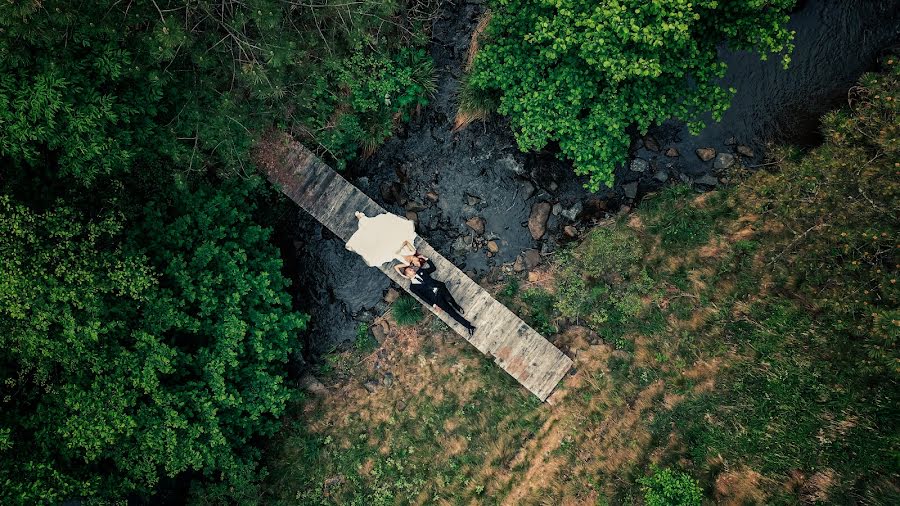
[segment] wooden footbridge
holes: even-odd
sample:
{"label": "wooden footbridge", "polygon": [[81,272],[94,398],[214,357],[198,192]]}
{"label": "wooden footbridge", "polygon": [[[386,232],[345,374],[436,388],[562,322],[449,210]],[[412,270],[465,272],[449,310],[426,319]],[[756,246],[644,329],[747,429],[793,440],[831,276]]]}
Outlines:
{"label": "wooden footbridge", "polygon": [[[496,363],[540,399],[544,402],[573,364],[570,359],[441,255],[420,237],[414,246],[434,263],[436,270],[435,277],[445,282],[456,300],[464,307],[465,315],[478,329],[471,338],[466,331],[442,311],[436,315],[484,354],[493,357]],[[257,156],[258,162],[269,178],[285,194],[345,242],[357,229],[356,210],[373,217],[386,211],[300,144],[283,135],[262,143]],[[409,282],[394,271],[390,264],[384,264],[379,268],[397,284],[408,291]]]}

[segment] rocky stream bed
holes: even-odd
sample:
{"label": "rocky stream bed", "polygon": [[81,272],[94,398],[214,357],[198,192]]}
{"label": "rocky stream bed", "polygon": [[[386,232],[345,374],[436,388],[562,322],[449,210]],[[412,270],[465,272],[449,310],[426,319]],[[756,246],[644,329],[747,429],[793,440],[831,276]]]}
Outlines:
{"label": "rocky stream bed", "polygon": [[[810,145],[817,142],[817,117],[840,102],[859,75],[873,66],[880,53],[900,40],[900,10],[896,1],[808,1],[799,4],[789,25],[797,31],[791,69],[782,70],[778,61],[761,62],[755,53],[721,51],[730,68],[724,83],[739,90],[721,123],[711,123],[697,136],[691,136],[681,123],[669,122],[634,140],[631,160],[616,172],[616,186],[596,194],[586,191],[568,163],[557,159],[551,147],[538,153],[520,153],[505,120],[497,117],[452,133],[456,89],[473,29],[485,7],[479,3],[444,2],[432,30],[432,55],[436,64],[438,90],[432,102],[372,156],[351,165],[345,175],[384,208],[415,220],[418,232],[447,257],[476,278],[502,266],[520,271],[530,269],[564,243],[575,239],[594,222],[626,205],[635,205],[642,196],[672,182],[684,182],[703,192],[728,182],[728,172],[740,165],[752,168],[763,163],[767,143],[775,141]],[[309,360],[355,339],[359,326],[387,310],[384,296],[391,282],[377,270],[368,268],[358,257],[299,209],[295,227],[281,240],[293,245],[294,281],[312,319],[303,355]]]}

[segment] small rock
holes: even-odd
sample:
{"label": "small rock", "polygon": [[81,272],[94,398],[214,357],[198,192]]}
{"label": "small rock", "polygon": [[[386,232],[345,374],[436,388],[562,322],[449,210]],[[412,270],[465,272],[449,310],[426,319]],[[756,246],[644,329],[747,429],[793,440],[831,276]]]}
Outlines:
{"label": "small rock", "polygon": [[732,136],[733,137],[729,137],[725,142],[725,144],[729,146],[733,146],[736,144],[737,144],[736,138]]}
{"label": "small rock", "polygon": [[754,152],[752,148],[748,146],[744,145],[739,145],[736,149],[739,154],[745,157],[752,158],[754,157]]}
{"label": "small rock", "polygon": [[411,221],[415,223],[419,222],[418,221],[418,215],[416,212],[408,211],[405,214],[406,218]]}
{"label": "small rock", "polygon": [[524,271],[525,269],[525,263],[522,255],[518,255],[520,256],[517,256],[513,265],[513,270],[518,273]]}
{"label": "small rock", "polygon": [[717,155],[714,164],[714,168],[718,170],[728,169],[733,166],[735,162],[735,156],[729,153],[721,153]]}
{"label": "small rock", "polygon": [[648,135],[643,137],[643,141],[644,145],[647,149],[651,151],[658,152],[660,149],[659,143],[657,141],[654,137]]}
{"label": "small rock", "polygon": [[383,384],[388,388],[389,388],[393,385],[394,379],[393,374],[389,372],[384,375],[383,382]]}
{"label": "small rock", "polygon": [[411,201],[406,204],[405,209],[408,211],[414,212],[418,212],[426,209],[427,208],[423,205],[419,203],[414,201]]}
{"label": "small rock", "polygon": [[365,389],[372,393],[376,392],[379,387],[379,384],[377,380],[369,380],[364,383],[364,385]]}
{"label": "small rock", "polygon": [[556,244],[555,240],[551,237],[542,243],[540,251],[541,255],[548,255],[554,252],[556,248]]}
{"label": "small rock", "polygon": [[389,288],[383,298],[386,303],[390,304],[397,300],[400,296],[400,292],[393,288]]}
{"label": "small rock", "polygon": [[316,378],[310,374],[306,374],[300,379],[299,383],[301,388],[314,394],[322,394],[326,392],[326,387]]}
{"label": "small rock", "polygon": [[396,409],[399,411],[404,411],[406,407],[406,403],[404,401],[400,400],[401,401],[398,401],[396,405]]}
{"label": "small rock", "polygon": [[392,202],[394,197],[393,192],[392,184],[389,182],[385,182],[380,185],[380,193],[383,200],[387,202]]}
{"label": "small rock", "polygon": [[564,227],[563,231],[565,236],[571,239],[573,239],[577,237],[578,233],[577,229],[573,226],[572,225],[568,225]]}
{"label": "small rock", "polygon": [[557,190],[558,189],[558,185],[555,181],[551,181],[548,186],[549,191],[553,192]]}
{"label": "small rock", "polygon": [[522,164],[518,163],[511,155],[508,155],[503,158],[497,161],[497,165],[501,167],[511,171],[520,176],[525,174],[526,172]]}
{"label": "small rock", "polygon": [[677,148],[673,147],[671,147],[666,150],[665,155],[669,157],[675,158],[680,156],[680,153]]}
{"label": "small rock", "polygon": [[667,181],[669,177],[667,172],[663,170],[658,170],[654,175],[654,179],[661,182],[665,182]]}
{"label": "small rock", "polygon": [[685,174],[684,173],[680,173],[679,175],[679,179],[684,183],[686,183],[690,184],[691,182],[691,178]]}
{"label": "small rock", "polygon": [[522,192],[523,198],[527,200],[533,196],[535,192],[535,188],[533,184],[528,181],[522,182]]}
{"label": "small rock", "polygon": [[696,154],[702,161],[707,162],[713,159],[716,155],[716,150],[707,146],[706,148],[700,148],[696,150]]}
{"label": "small rock", "polygon": [[426,198],[433,202],[437,202],[439,200],[439,196],[436,192],[432,191],[430,191],[425,194]]}
{"label": "small rock", "polygon": [[525,269],[531,270],[540,265],[542,259],[539,251],[535,249],[530,249],[523,252],[521,256],[523,259]]}
{"label": "small rock", "polygon": [[369,184],[369,178],[365,176],[362,176],[356,180],[356,186],[366,188]]}
{"label": "small rock", "polygon": [[695,180],[696,184],[708,186],[716,186],[718,183],[718,179],[711,175],[707,174]]}
{"label": "small rock", "polygon": [[641,158],[636,158],[631,161],[630,170],[634,172],[638,172],[642,173],[646,171],[649,167],[648,161]]}
{"label": "small rock", "polygon": [[487,246],[488,251],[493,254],[495,254],[499,252],[499,247],[496,241],[489,241],[486,246]]}
{"label": "small rock", "polygon": [[532,271],[528,273],[528,277],[527,278],[529,282],[534,282],[538,281],[540,276],[537,272]]}
{"label": "small rock", "polygon": [[380,325],[372,325],[371,330],[372,334],[375,340],[380,344],[384,342],[386,338],[386,334],[384,328]]}
{"label": "small rock", "polygon": [[466,201],[469,206],[474,206],[481,202],[481,200],[479,197],[466,194]]}
{"label": "small rock", "polygon": [[574,204],[574,205],[567,209],[563,209],[559,214],[564,217],[574,222],[583,209],[583,204],[579,201]]}
{"label": "small rock", "polygon": [[466,225],[470,227],[475,232],[480,235],[484,233],[486,224],[484,218],[476,216],[466,221]]}
{"label": "small rock", "polygon": [[562,210],[562,205],[559,203],[557,203],[553,205],[551,212],[554,216],[559,215]]}
{"label": "small rock", "polygon": [[533,239],[537,240],[544,236],[546,232],[546,227],[552,207],[550,203],[546,202],[540,202],[533,205],[528,222],[528,228]]}
{"label": "small rock", "polygon": [[623,186],[625,196],[629,199],[633,199],[637,196],[638,182],[633,182]]}

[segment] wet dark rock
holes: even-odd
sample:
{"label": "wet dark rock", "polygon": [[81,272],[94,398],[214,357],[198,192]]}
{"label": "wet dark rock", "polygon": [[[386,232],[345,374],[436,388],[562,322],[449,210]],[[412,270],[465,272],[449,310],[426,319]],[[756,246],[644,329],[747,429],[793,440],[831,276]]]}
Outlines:
{"label": "wet dark rock", "polygon": [[658,170],[654,175],[654,179],[660,182],[666,182],[669,178],[668,174],[666,171],[662,170]]}
{"label": "wet dark rock", "polygon": [[430,191],[425,194],[426,198],[432,202],[438,202],[439,200],[439,196],[436,192]]}
{"label": "wet dark rock", "polygon": [[579,201],[575,203],[575,204],[568,208],[562,209],[558,214],[566,218],[571,221],[575,221],[583,209],[583,204]]}
{"label": "wet dark rock", "polygon": [[367,380],[363,385],[365,389],[372,393],[376,392],[380,386],[379,382],[376,380]]}
{"label": "wet dark rock", "polygon": [[630,167],[630,171],[642,173],[646,171],[649,167],[649,162],[641,158],[636,158],[631,161]]}
{"label": "wet dark rock", "polygon": [[657,152],[660,150],[660,146],[656,139],[652,136],[648,135],[648,136],[643,137],[643,143],[645,148],[651,151]]}
{"label": "wet dark rock", "polygon": [[548,185],[548,190],[552,192],[558,191],[557,190],[559,186],[555,181],[551,181]]}
{"label": "wet dark rock", "polygon": [[624,195],[629,199],[633,199],[637,197],[638,182],[633,182],[623,186]]}
{"label": "wet dark rock", "polygon": [[466,221],[466,225],[471,229],[477,234],[482,235],[485,231],[486,223],[483,217],[476,216]]}
{"label": "wet dark rock", "polygon": [[386,338],[386,333],[384,329],[381,325],[373,325],[371,328],[371,332],[374,339],[380,344],[384,342]]}
{"label": "wet dark rock", "polygon": [[571,225],[566,225],[563,230],[564,234],[567,238],[572,239],[576,238],[578,236],[578,232],[576,228],[575,227]]}
{"label": "wet dark rock", "polygon": [[528,181],[524,181],[521,186],[521,193],[524,199],[526,200],[530,198],[534,195],[535,191],[535,187],[532,183]]}
{"label": "wet dark rock", "polygon": [[522,252],[521,258],[523,259],[524,269],[529,270],[533,269],[540,265],[542,259],[541,255],[539,251],[534,249],[530,249]]}
{"label": "wet dark rock", "polygon": [[533,205],[528,221],[528,228],[531,234],[532,238],[536,240],[541,238],[545,235],[546,231],[547,222],[549,218],[552,207],[550,203],[546,202],[540,202]]}
{"label": "wet dark rock", "polygon": [[510,171],[518,175],[525,175],[527,172],[522,164],[515,160],[512,155],[507,155],[496,162],[497,166]]}
{"label": "wet dark rock", "polygon": [[717,186],[719,182],[717,178],[711,175],[707,174],[695,180],[695,184],[707,186]]}
{"label": "wet dark rock", "polygon": [[710,147],[706,147],[702,148],[698,148],[696,151],[696,155],[704,162],[707,162],[713,159],[716,155],[716,150]]}
{"label": "wet dark rock", "polygon": [[413,223],[418,223],[418,214],[415,212],[409,211],[405,213],[405,217],[409,220],[415,222]]}
{"label": "wet dark rock", "polygon": [[551,214],[555,216],[559,215],[562,210],[563,209],[561,203],[557,203],[553,205],[551,212]]}
{"label": "wet dark rock", "polygon": [[466,199],[467,204],[470,206],[474,206],[481,202],[481,200],[479,197],[467,194]]}
{"label": "wet dark rock", "polygon": [[397,289],[393,288],[389,288],[383,298],[384,302],[390,304],[399,299],[400,293]]}
{"label": "wet dark rock", "polygon": [[734,136],[730,136],[725,142],[725,145],[732,146],[736,145],[737,143],[736,139]]}
{"label": "wet dark rock", "polygon": [[425,210],[426,208],[425,206],[419,203],[414,201],[409,201],[405,206],[406,211],[417,212],[419,212]]}
{"label": "wet dark rock", "polygon": [[679,157],[680,153],[678,149],[674,147],[671,147],[666,150],[665,155],[672,158]]}
{"label": "wet dark rock", "polygon": [[753,149],[748,146],[744,145],[739,145],[736,149],[739,154],[745,157],[752,158],[754,157],[754,153]]}
{"label": "wet dark rock", "polygon": [[722,170],[730,168],[734,165],[735,161],[734,155],[727,153],[721,153],[716,156],[714,164],[714,168],[718,170]]}
{"label": "wet dark rock", "polygon": [[541,245],[540,255],[548,255],[552,253],[556,250],[557,246],[556,240],[552,237],[548,237]]}
{"label": "wet dark rock", "polygon": [[516,258],[513,265],[513,270],[518,273],[524,271],[525,269],[525,265],[524,258],[522,254],[521,254],[516,257]]}
{"label": "wet dark rock", "polygon": [[319,395],[326,393],[327,389],[318,379],[311,374],[307,373],[300,378],[299,383],[300,388],[314,394]]}

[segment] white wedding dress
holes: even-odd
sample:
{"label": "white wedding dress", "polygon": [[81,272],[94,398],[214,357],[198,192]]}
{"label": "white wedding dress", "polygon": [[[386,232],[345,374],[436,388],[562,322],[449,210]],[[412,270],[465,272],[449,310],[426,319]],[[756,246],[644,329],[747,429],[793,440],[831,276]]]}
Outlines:
{"label": "white wedding dress", "polygon": [[402,260],[402,256],[415,253],[403,244],[405,240],[413,245],[417,235],[415,231],[413,222],[404,218],[387,212],[371,218],[357,211],[359,221],[358,228],[346,243],[346,249],[361,255],[368,266],[376,267],[395,259]]}

